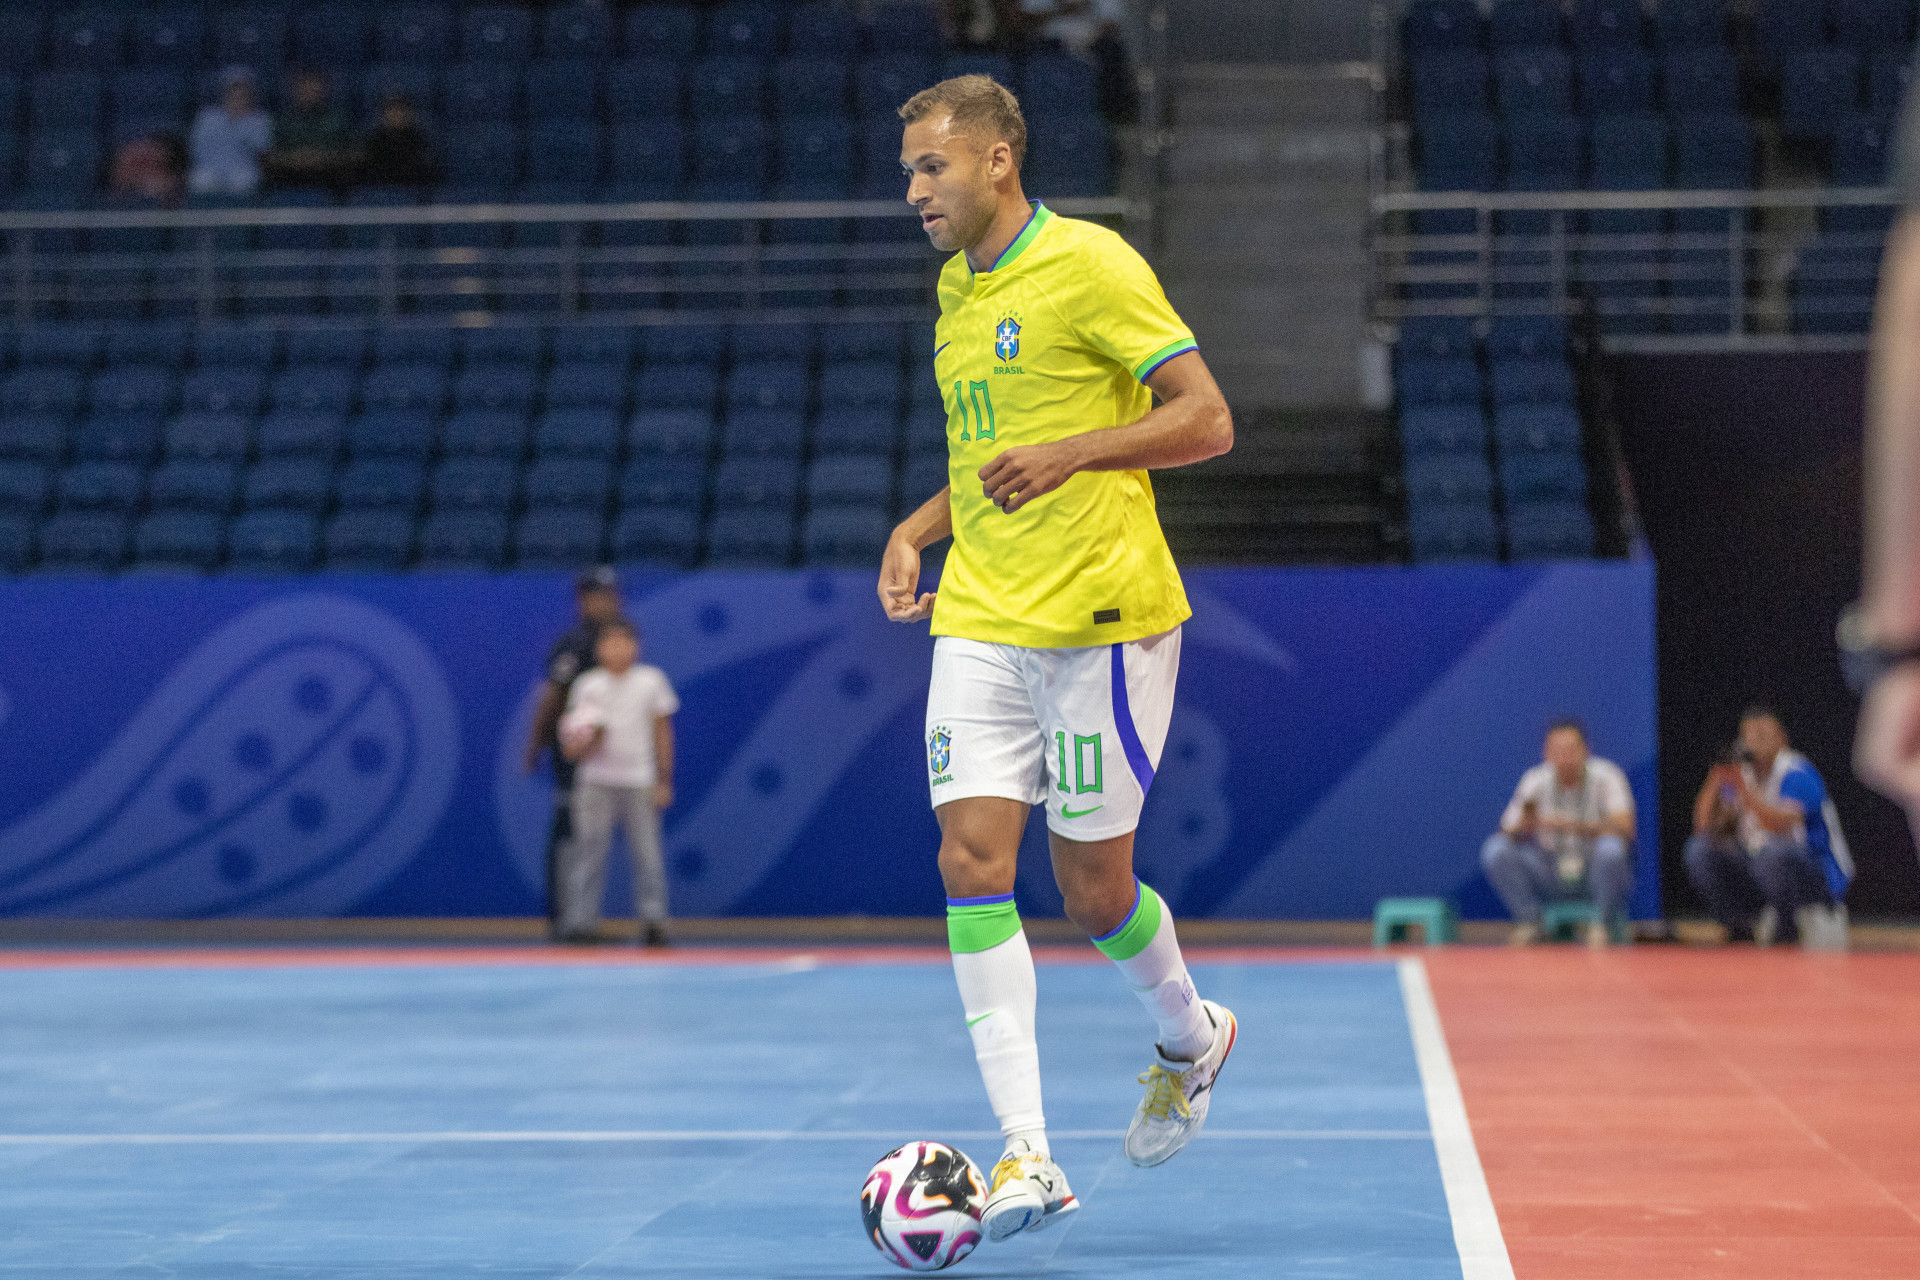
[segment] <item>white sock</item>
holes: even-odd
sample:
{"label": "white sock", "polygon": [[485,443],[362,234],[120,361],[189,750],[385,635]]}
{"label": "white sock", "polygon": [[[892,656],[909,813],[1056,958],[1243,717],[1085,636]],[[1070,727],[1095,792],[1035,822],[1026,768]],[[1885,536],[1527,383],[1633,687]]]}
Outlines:
{"label": "white sock", "polygon": [[1025,1140],[1038,1153],[1047,1154],[1035,1025],[1036,979],[1031,953],[1023,931],[1016,929],[1011,936],[984,950],[953,952],[953,966],[977,1060],[990,1104],[1009,1142],[1016,1138]]}
{"label": "white sock", "polygon": [[1152,888],[1138,882],[1136,905],[1121,926],[1093,941],[1113,961],[1157,1024],[1159,1049],[1169,1060],[1194,1061],[1213,1045],[1214,1027],[1201,1002],[1182,958],[1170,912]]}

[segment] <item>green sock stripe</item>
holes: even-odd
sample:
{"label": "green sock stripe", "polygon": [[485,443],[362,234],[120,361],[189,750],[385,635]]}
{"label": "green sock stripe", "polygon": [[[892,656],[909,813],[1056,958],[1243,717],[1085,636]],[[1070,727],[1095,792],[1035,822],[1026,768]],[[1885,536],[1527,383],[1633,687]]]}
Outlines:
{"label": "green sock stripe", "polygon": [[1164,910],[1162,901],[1152,888],[1141,882],[1138,901],[1128,918],[1119,928],[1102,938],[1094,939],[1095,945],[1113,961],[1123,961],[1131,959],[1146,948],[1159,930]]}
{"label": "green sock stripe", "polygon": [[960,904],[950,901],[947,910],[950,950],[956,953],[970,953],[984,951],[1004,943],[1020,932],[1021,923],[1017,909],[1009,894],[1009,900],[995,903]]}

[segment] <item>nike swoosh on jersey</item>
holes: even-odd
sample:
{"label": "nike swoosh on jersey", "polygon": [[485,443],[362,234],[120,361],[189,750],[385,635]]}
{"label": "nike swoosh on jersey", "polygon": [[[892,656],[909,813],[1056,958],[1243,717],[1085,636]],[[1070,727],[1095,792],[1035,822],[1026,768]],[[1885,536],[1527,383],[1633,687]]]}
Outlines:
{"label": "nike swoosh on jersey", "polygon": [[1088,809],[1077,811],[1062,806],[1062,817],[1070,820],[1086,816],[1102,809],[1104,805],[1097,805]]}

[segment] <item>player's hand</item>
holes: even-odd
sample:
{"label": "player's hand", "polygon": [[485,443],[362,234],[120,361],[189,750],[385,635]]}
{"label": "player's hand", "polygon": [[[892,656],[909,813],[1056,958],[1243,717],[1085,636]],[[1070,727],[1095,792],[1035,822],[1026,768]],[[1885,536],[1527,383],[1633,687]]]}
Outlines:
{"label": "player's hand", "polygon": [[1011,447],[994,458],[979,470],[985,496],[1005,512],[1011,514],[1033,500],[1056,490],[1075,474],[1077,468],[1072,458],[1070,440],[1046,444]]}
{"label": "player's hand", "polygon": [[663,811],[671,807],[674,799],[674,793],[671,783],[656,783],[652,789],[652,803],[657,810]]}
{"label": "player's hand", "polygon": [[932,615],[937,593],[918,594],[921,565],[920,553],[906,537],[890,537],[884,553],[877,591],[887,617],[891,620],[904,623],[918,622]]}
{"label": "player's hand", "polygon": [[1920,666],[1905,663],[1884,675],[1869,691],[1863,703],[1854,752],[1855,770],[1861,780],[1916,814],[1920,814]]}

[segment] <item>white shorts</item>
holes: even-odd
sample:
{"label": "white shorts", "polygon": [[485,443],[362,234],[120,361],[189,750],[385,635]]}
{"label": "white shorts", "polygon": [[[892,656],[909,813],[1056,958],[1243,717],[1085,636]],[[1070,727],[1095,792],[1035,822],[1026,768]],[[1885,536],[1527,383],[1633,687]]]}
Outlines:
{"label": "white shorts", "polygon": [[940,636],[936,641],[926,720],[930,793],[934,808],[964,798],[990,796],[1046,805],[1049,830],[1070,839],[1097,842],[1134,831],[1169,731],[1182,635],[1178,627],[1153,637],[1109,646],[1043,649]]}

